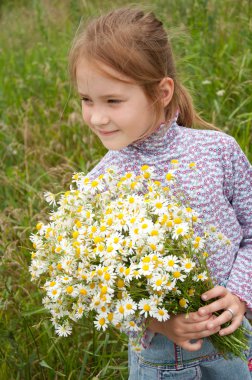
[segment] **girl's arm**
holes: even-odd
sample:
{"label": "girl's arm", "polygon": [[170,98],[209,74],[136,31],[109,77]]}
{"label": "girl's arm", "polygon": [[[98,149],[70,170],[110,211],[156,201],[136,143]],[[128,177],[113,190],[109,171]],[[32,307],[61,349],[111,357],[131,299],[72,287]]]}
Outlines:
{"label": "girl's arm", "polygon": [[232,268],[226,287],[229,291],[237,296],[240,300],[245,301],[248,309],[252,310],[252,236],[252,167],[247,158],[235,140],[233,138],[232,142],[230,158],[226,178],[224,182],[224,191],[227,195],[227,197],[235,212],[238,221],[241,227],[243,236],[242,240],[234,262]]}
{"label": "girl's arm", "polygon": [[[221,312],[220,316],[213,321],[208,321],[206,327],[211,330],[221,326],[224,323],[232,319],[232,324],[228,327],[220,330],[220,335],[226,335],[231,333],[237,329],[241,323],[244,315],[247,309],[252,309],[252,208],[252,168],[247,158],[235,140],[231,139],[229,160],[226,164],[225,169],[225,178],[223,191],[234,210],[238,221],[242,229],[243,237],[229,276],[226,287],[218,286],[205,293],[202,297],[203,300],[217,298],[217,300],[210,304],[199,309],[198,313],[202,316],[218,311]],[[226,310],[230,308],[234,315],[230,311]]]}

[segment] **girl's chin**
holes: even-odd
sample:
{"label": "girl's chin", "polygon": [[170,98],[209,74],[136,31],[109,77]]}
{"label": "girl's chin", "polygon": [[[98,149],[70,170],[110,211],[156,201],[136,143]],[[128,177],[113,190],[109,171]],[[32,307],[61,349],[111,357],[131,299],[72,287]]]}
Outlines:
{"label": "girl's chin", "polygon": [[104,146],[109,150],[120,150],[128,146],[130,143],[125,142],[121,141],[106,141],[106,139],[99,138]]}

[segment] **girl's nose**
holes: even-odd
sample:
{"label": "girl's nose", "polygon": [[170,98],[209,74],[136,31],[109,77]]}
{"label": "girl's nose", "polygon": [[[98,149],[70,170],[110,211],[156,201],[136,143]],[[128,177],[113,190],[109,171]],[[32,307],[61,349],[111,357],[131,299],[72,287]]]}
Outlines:
{"label": "girl's nose", "polygon": [[97,126],[104,125],[108,124],[109,120],[108,116],[96,112],[92,114],[90,120],[93,125]]}

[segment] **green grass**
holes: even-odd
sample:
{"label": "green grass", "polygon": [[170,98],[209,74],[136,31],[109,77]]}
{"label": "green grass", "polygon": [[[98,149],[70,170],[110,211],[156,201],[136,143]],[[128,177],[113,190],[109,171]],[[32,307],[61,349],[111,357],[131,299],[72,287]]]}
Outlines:
{"label": "green grass", "polygon": [[[76,327],[72,337],[67,339],[56,337],[47,316],[41,309],[41,295],[31,282],[28,270],[31,246],[28,237],[37,221],[45,219],[48,211],[42,195],[45,190],[56,192],[68,187],[73,171],[87,171],[95,165],[106,151],[92,134],[83,126],[78,99],[71,88],[67,72],[67,55],[71,41],[82,17],[98,13],[101,3],[104,10],[117,5],[129,4],[125,1],[95,1],[73,0],[31,1],[5,0],[0,3],[0,150],[0,199],[1,203],[0,224],[0,246],[2,258],[0,289],[0,380],[25,379],[127,379],[127,343],[124,337],[113,332],[100,334],[95,332],[91,321],[84,321]],[[236,138],[247,155],[252,161],[251,137],[252,123],[252,52],[250,46],[252,34],[252,1],[212,0],[156,0],[152,7],[170,30],[179,72],[185,84],[192,92],[196,106],[202,116]],[[222,96],[217,94],[222,90]]]}

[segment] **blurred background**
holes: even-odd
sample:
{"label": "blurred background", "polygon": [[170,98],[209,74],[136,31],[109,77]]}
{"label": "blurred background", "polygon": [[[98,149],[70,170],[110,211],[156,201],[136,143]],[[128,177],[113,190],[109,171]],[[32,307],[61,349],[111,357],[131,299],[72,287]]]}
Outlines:
{"label": "blurred background", "polygon": [[[31,282],[28,269],[30,262],[31,245],[29,237],[38,221],[45,220],[49,210],[43,198],[43,191],[56,192],[68,188],[73,172],[90,170],[105,153],[105,149],[83,124],[79,99],[70,85],[67,59],[70,45],[81,20],[115,7],[130,4],[126,1],[42,0],[0,0],[0,252],[1,256],[0,279],[0,380],[61,379],[127,379],[127,339],[114,331],[99,333],[94,330],[91,321],[83,321],[75,327],[72,337],[60,338],[55,335],[48,316],[41,306],[41,294]],[[152,0],[137,3],[150,6],[170,31],[179,74],[183,82],[191,91],[197,109],[204,118],[235,137],[248,157],[252,162],[252,87],[252,0]]]}

